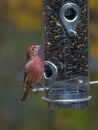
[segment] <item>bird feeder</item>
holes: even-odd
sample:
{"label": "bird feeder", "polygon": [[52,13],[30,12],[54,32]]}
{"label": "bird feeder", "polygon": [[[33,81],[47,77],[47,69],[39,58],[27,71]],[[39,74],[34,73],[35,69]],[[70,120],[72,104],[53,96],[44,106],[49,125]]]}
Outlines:
{"label": "bird feeder", "polygon": [[88,103],[88,100],[92,97],[90,96],[89,75],[89,57],[88,30],[88,4],[87,0],[69,0],[71,1],[65,0],[43,0],[43,12],[44,26],[43,24],[44,32],[44,46],[45,68],[45,72],[44,74],[46,86],[50,88],[45,94],[42,98],[42,99],[46,101],[49,109],[53,109],[62,107],[65,108],[82,109],[86,107]]}
{"label": "bird feeder", "polygon": [[89,100],[91,99],[90,92],[89,70],[89,50],[88,29],[88,1],[86,0],[43,0],[43,31],[44,37],[43,35],[44,41],[43,39],[44,48],[45,72],[44,70],[45,88],[43,89],[39,89],[39,92],[43,90],[44,94],[45,95],[41,98],[46,102],[49,109],[66,108],[71,108],[75,110],[78,110],[86,108]]}

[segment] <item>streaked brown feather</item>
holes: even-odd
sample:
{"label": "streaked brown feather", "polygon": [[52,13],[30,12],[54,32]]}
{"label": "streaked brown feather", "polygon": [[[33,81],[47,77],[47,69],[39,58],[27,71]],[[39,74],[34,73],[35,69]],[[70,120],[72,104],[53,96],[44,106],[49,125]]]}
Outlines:
{"label": "streaked brown feather", "polygon": [[25,101],[28,95],[28,92],[31,87],[35,87],[33,86],[36,85],[39,81],[41,78],[43,74],[43,61],[37,56],[36,55],[35,59],[32,59],[28,61],[25,67],[24,78],[24,85],[23,83],[24,90],[24,94],[21,100],[21,102]]}

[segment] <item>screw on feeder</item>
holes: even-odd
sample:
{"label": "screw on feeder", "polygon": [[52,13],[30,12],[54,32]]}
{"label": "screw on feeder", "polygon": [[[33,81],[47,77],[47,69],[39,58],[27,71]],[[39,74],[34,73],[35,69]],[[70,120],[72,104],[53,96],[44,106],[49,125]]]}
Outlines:
{"label": "screw on feeder", "polygon": [[69,35],[72,37],[76,37],[77,33],[77,32],[71,29],[69,31]]}

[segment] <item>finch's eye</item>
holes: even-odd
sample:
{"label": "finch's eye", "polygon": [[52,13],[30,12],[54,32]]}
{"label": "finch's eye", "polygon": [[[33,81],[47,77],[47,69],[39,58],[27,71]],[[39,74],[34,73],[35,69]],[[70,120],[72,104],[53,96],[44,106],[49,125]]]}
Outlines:
{"label": "finch's eye", "polygon": [[34,50],[34,48],[31,49]]}

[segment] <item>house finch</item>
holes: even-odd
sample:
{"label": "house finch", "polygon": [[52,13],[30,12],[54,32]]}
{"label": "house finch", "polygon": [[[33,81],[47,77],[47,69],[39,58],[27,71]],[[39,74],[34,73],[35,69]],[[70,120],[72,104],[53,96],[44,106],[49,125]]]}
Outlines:
{"label": "house finch", "polygon": [[28,61],[25,66],[24,79],[23,87],[24,89],[24,94],[21,100],[21,102],[25,101],[27,97],[29,89],[34,87],[34,85],[36,85],[40,80],[43,74],[44,67],[42,59],[38,56],[38,51],[40,46],[36,45],[32,45],[27,51],[27,59]]}

